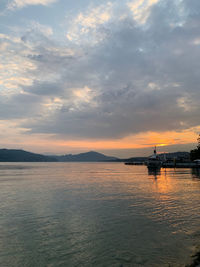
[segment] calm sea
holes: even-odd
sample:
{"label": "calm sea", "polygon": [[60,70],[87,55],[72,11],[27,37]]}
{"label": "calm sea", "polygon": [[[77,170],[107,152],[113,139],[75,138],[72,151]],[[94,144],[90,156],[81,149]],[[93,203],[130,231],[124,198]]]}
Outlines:
{"label": "calm sea", "polygon": [[16,267],[64,266],[69,267],[82,266],[107,267],[116,266],[120,267],[137,266],[155,267],[160,266],[183,266],[190,260],[190,256],[200,244],[200,179],[198,173],[192,173],[190,169],[164,169],[159,173],[148,173],[146,166],[127,166],[121,163],[0,163],[0,267]]}

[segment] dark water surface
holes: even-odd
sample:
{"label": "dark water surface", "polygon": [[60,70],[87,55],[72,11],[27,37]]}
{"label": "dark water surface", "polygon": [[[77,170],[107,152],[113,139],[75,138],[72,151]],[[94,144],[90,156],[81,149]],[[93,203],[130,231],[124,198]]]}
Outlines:
{"label": "dark water surface", "polygon": [[156,175],[152,173],[149,174],[145,166],[127,166],[121,163],[5,163],[0,163],[0,266],[4,267],[41,266],[98,266],[144,266],[148,267],[159,266],[183,266],[188,261],[196,246],[200,244],[200,179],[196,173],[192,174],[190,169],[172,169],[162,170]]}

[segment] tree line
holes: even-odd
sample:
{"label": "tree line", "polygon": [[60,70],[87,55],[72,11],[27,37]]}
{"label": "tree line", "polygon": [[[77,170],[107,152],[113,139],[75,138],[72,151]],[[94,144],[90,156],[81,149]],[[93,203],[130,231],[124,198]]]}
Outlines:
{"label": "tree line", "polygon": [[190,156],[191,160],[193,160],[200,159],[200,133],[197,139],[198,145],[197,143],[197,148],[193,150],[190,151]]}

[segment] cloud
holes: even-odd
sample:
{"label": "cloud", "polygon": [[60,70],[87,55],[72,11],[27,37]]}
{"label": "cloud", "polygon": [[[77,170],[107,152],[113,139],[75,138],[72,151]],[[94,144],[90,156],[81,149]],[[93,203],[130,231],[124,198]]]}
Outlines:
{"label": "cloud", "polygon": [[[83,40],[88,41],[87,43],[95,43],[100,40],[104,38],[105,32],[101,31],[100,30],[99,26],[100,27],[107,23],[111,19],[112,15],[113,3],[109,2],[105,5],[100,5],[96,7],[92,7],[88,9],[85,13],[81,12],[71,21],[66,37],[71,41],[76,42],[76,43],[83,42]],[[98,27],[98,32],[97,30]]]}
{"label": "cloud", "polygon": [[[200,63],[198,59],[200,46],[198,46],[200,17],[196,8],[199,2],[193,0],[190,5],[188,1],[160,1],[158,6],[156,1],[136,2],[141,12],[145,12],[144,21],[136,19],[125,4],[127,16],[119,16],[120,11],[110,5],[100,6],[78,14],[69,26],[67,33],[71,32],[74,24],[75,26],[74,36],[62,43],[53,39],[53,33],[48,34],[39,27],[25,33],[19,37],[2,36],[1,41],[3,63],[8,65],[9,73],[3,73],[3,82],[5,90],[9,90],[8,82],[17,86],[17,92],[14,88],[9,97],[2,94],[1,109],[1,119],[21,118],[19,126],[29,130],[29,133],[53,134],[58,137],[76,139],[110,139],[127,137],[131,135],[148,132],[183,131],[200,125],[199,110],[200,103],[199,78]],[[100,39],[102,32],[106,34]],[[16,79],[11,80],[14,75]]]}
{"label": "cloud", "polygon": [[30,25],[31,32],[32,31],[39,32],[45,36],[52,36],[53,34],[53,29],[49,26],[41,24],[35,21],[32,21]]}
{"label": "cloud", "polygon": [[127,4],[130,9],[132,12],[133,16],[135,20],[136,21],[140,24],[144,24],[148,18],[150,14],[151,8],[154,7],[152,6],[156,4],[161,0],[135,0],[133,1],[132,1]]}
{"label": "cloud", "polygon": [[58,0],[12,0],[8,5],[8,9],[17,9],[22,8],[29,5],[41,5],[46,6],[56,2]]}

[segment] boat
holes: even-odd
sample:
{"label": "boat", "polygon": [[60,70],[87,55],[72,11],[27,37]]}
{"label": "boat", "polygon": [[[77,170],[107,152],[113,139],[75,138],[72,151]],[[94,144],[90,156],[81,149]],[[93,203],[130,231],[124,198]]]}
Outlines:
{"label": "boat", "polygon": [[147,162],[146,163],[146,167],[147,165],[148,169],[153,169],[151,170],[156,169],[160,169],[162,165],[162,162],[159,158],[157,154],[156,148],[155,146],[154,153],[154,154],[148,158]]}

